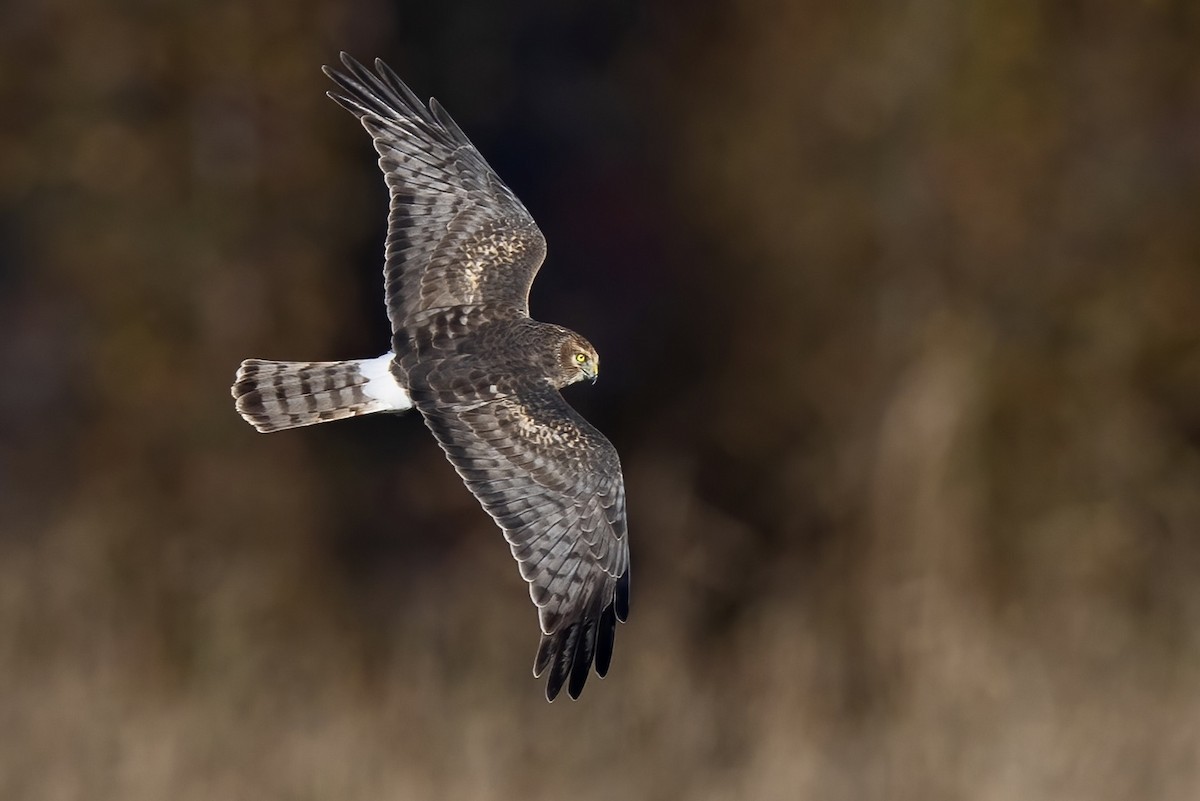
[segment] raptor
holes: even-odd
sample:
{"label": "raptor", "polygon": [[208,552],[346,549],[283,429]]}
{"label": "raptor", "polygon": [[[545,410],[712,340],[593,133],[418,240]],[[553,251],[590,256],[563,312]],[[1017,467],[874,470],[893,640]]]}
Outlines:
{"label": "raptor", "polygon": [[375,358],[335,362],[243,361],[232,389],[238,413],[260,432],[271,432],[373,413],[417,410],[465,484],[502,531],[537,609],[541,635],[534,662],[534,676],[546,676],[546,697],[553,702],[565,684],[570,697],[578,698],[592,669],[603,678],[610,666],[617,623],[628,616],[630,576],[624,485],[618,455],[610,442],[565,402],[560,388],[598,375],[600,358],[587,339],[565,328],[530,318],[528,292],[545,256],[546,242],[533,218],[436,100],[425,106],[382,60],[371,70],[342,53],[343,70],[324,68],[338,88],[328,95],[355,115],[371,135],[391,197],[384,263],[385,302],[392,331],[391,350]]}

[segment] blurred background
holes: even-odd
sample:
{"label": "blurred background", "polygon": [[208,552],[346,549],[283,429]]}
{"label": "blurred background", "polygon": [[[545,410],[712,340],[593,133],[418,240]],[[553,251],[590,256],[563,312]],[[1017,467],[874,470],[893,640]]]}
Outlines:
{"label": "blurred background", "polygon": [[[713,0],[685,3],[281,0],[181,2],[45,0],[0,8],[0,799],[510,799],[1192,799],[1200,796],[1200,8],[1191,0],[1077,3],[923,0],[894,4]],[[263,436],[238,419],[227,390],[241,358],[333,359],[378,355],[389,341],[380,278],[386,195],[366,132],[330,100],[320,68],[341,51],[386,59],[422,97],[436,94],[541,223],[550,255],[532,296],[534,316],[582,331],[604,356],[604,378],[566,396],[616,444],[625,464],[634,565],[632,618],[620,628],[610,677],[550,706],[531,675],[536,618],[507,548],[416,417],[368,419]]]}

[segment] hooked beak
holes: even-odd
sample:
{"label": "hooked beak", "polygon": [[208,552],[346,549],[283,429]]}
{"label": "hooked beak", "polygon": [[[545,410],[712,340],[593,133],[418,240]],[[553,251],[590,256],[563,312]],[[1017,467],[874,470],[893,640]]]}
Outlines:
{"label": "hooked beak", "polygon": [[598,377],[599,368],[598,361],[588,363],[582,367],[582,371],[585,377],[590,378],[592,383],[594,384]]}

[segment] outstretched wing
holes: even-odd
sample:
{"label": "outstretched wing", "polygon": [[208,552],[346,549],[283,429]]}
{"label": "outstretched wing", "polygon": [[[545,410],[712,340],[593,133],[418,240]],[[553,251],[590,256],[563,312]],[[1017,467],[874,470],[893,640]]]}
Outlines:
{"label": "outstretched wing", "polygon": [[526,208],[503,183],[443,108],[433,99],[427,108],[387,65],[376,59],[374,73],[344,53],[340,55],[346,74],[325,66],[324,71],[342,90],[328,95],[356,115],[372,136],[391,196],[385,267],[386,304],[393,332],[412,331],[426,322],[428,312],[449,307],[487,305],[499,316],[528,316],[528,291],[546,253],[545,239]]}
{"label": "outstretched wing", "polygon": [[538,610],[542,634],[533,671],[539,677],[548,670],[547,698],[552,701],[567,682],[569,696],[577,699],[594,662],[596,673],[603,678],[610,664],[617,620],[626,621],[629,604],[629,564],[623,481],[618,457],[612,445],[551,389],[532,389],[518,394],[453,403],[417,401],[427,423],[464,482],[503,531]]}

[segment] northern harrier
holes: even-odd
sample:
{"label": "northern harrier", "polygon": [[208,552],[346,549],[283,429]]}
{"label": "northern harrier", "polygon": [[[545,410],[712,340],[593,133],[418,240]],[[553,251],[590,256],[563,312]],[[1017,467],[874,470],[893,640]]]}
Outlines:
{"label": "northern harrier", "polygon": [[344,72],[323,68],[341,91],[328,95],[358,117],[373,139],[391,196],[384,269],[386,304],[392,330],[392,350],[378,358],[336,362],[243,361],[232,390],[238,412],[262,433],[378,412],[399,412],[416,407],[469,490],[502,529],[538,612],[541,634],[533,675],[548,673],[546,696],[552,702],[566,682],[570,697],[578,698],[592,666],[602,678],[610,666],[617,620],[627,620],[630,581],[624,489],[618,456],[611,444],[562,399],[560,388],[598,375],[598,354],[583,337],[562,327],[535,321],[528,314],[528,292],[547,249],[536,222],[435,99],[426,107],[387,65],[376,59],[374,73],[343,53]]}

